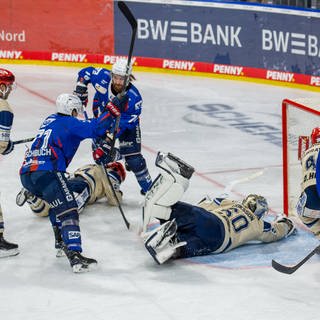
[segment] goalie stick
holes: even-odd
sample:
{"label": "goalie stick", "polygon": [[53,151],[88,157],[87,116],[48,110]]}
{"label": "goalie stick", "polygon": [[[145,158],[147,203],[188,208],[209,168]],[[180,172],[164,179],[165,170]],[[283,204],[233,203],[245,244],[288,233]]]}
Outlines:
{"label": "goalie stick", "polygon": [[303,259],[298,263],[296,265],[290,266],[283,265],[279,263],[274,260],[272,260],[272,267],[276,270],[282,273],[288,274],[292,274],[311,258],[312,256],[316,254],[320,254],[320,244]]}
{"label": "goalie stick", "polygon": [[30,142],[34,140],[34,137],[30,138],[28,138],[20,140],[13,141],[13,143],[14,145],[23,143]]}

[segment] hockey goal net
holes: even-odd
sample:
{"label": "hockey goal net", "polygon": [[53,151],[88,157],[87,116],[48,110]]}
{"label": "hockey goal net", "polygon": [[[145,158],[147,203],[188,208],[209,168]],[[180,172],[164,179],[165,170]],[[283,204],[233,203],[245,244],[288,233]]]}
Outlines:
{"label": "hockey goal net", "polygon": [[282,101],[282,124],[283,146],[283,187],[284,201],[283,205],[285,214],[290,215],[296,213],[296,205],[301,192],[300,187],[302,176],[300,161],[301,154],[308,145],[313,127],[320,127],[320,98],[318,99],[298,99],[294,100],[286,99]]}

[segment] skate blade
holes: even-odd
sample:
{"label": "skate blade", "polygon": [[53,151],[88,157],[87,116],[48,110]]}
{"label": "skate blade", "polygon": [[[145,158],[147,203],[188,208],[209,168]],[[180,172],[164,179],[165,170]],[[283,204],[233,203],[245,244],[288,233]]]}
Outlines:
{"label": "skate blade", "polygon": [[12,249],[10,250],[0,250],[0,258],[10,257],[11,256],[15,256],[19,254],[21,252],[17,249]]}
{"label": "skate blade", "polygon": [[97,267],[97,263],[92,263],[89,265],[77,264],[73,266],[72,267],[73,272],[76,273],[83,273],[91,271],[96,269]]}
{"label": "skate blade", "polygon": [[157,258],[157,253],[152,246],[151,246],[147,244],[145,244],[145,247],[156,263],[160,265],[161,264],[160,262]]}

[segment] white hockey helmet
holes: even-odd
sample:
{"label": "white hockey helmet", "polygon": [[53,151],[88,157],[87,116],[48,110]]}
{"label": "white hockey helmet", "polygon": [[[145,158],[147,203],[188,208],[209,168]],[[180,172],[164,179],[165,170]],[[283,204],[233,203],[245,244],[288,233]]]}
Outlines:
{"label": "white hockey helmet", "polygon": [[242,204],[258,217],[258,219],[261,219],[268,211],[269,210],[267,200],[262,196],[254,194],[249,194],[242,202]]}
{"label": "white hockey helmet", "polygon": [[131,75],[132,71],[132,65],[130,62],[129,71],[128,69],[128,74],[126,73],[127,69],[127,59],[121,58],[120,58],[113,64],[112,69],[112,74],[123,76],[127,76],[126,75],[129,77]]}
{"label": "white hockey helmet", "polygon": [[62,93],[64,94],[61,94],[57,97],[56,102],[57,112],[61,114],[68,115],[72,115],[73,110],[77,110],[78,114],[82,114],[84,112],[84,108],[81,101],[79,97],[72,94]]}

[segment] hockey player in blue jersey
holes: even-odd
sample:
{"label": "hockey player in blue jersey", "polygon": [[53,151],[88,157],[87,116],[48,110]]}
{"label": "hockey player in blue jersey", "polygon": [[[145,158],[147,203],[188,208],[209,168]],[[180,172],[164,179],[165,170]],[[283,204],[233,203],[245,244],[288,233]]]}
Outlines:
{"label": "hockey player in blue jersey", "polygon": [[[13,112],[7,100],[7,99],[13,88],[15,80],[15,76],[8,70],[0,68],[0,154],[6,155],[13,151],[14,146],[10,138],[11,129],[13,122]],[[17,255],[19,252],[17,244],[11,243],[5,240],[3,235],[4,231],[4,223],[2,210],[0,204],[0,257],[4,257]]]}
{"label": "hockey player in blue jersey", "polygon": [[95,139],[104,136],[106,132],[114,124],[115,118],[119,116],[124,104],[118,100],[107,104],[105,109],[98,118],[85,121],[75,118],[83,112],[83,106],[81,101],[77,96],[69,94],[62,94],[58,96],[56,101],[57,113],[51,115],[46,118],[40,127],[30,149],[26,151],[25,158],[20,171],[20,176],[22,184],[27,190],[36,196],[46,201],[50,206],[49,215],[51,223],[55,232],[61,233],[62,245],[74,272],[81,272],[88,271],[97,264],[96,260],[82,256],[81,237],[79,223],[78,207],[73,192],[72,187],[65,176],[66,170],[74,156],[82,140],[89,138]]}
{"label": "hockey player in blue jersey", "polygon": [[[121,113],[119,131],[116,136],[119,140],[120,153],[125,161],[127,170],[134,173],[141,188],[141,192],[145,194],[151,186],[152,181],[144,158],[141,152],[141,141],[140,116],[142,109],[142,98],[139,91],[130,81],[135,78],[131,75],[132,67],[129,68],[129,75],[126,74],[127,70],[127,59],[119,59],[113,65],[111,71],[103,68],[88,67],[81,70],[78,74],[77,84],[74,93],[78,95],[85,106],[88,100],[88,91],[87,86],[91,83],[95,90],[92,109],[94,117],[98,117],[109,101],[113,99],[125,89],[125,96],[128,100],[127,106],[125,111]],[[126,78],[128,82],[124,83]]]}
{"label": "hockey player in blue jersey", "polygon": [[158,153],[156,164],[161,169],[161,174],[156,178],[146,196],[143,212],[144,231],[145,233],[151,218],[156,218],[160,220],[161,226],[155,230],[146,234],[145,247],[157,263],[161,264],[172,258],[185,258],[203,255],[220,253],[229,251],[251,241],[258,241],[266,243],[276,241],[288,236],[294,232],[295,228],[293,222],[288,218],[283,216],[273,222],[269,222],[262,218],[268,213],[268,207],[266,199],[259,195],[251,194],[241,201],[232,200],[225,197],[219,197],[212,200],[206,198],[194,205],[179,201],[189,185],[189,180],[194,172],[193,168],[178,158],[171,154]]}

